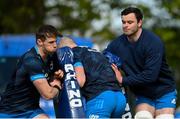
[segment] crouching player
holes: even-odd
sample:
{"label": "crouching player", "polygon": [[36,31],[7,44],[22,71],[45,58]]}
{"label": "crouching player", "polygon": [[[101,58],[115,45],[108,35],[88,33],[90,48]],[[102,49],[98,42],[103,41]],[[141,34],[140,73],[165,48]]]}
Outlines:
{"label": "crouching player", "polygon": [[126,104],[126,99],[123,93],[119,84],[116,76],[111,66],[111,65],[107,59],[104,55],[92,49],[91,49],[84,47],[78,47],[74,41],[72,39],[63,37],[60,41],[59,46],[61,48],[66,46],[70,47],[73,52],[73,58],[74,62],[73,62],[76,74],[77,80],[81,88],[81,92],[82,94],[85,98],[87,102],[86,103],[86,107],[85,111],[87,119],[88,118],[120,118],[124,112]]}

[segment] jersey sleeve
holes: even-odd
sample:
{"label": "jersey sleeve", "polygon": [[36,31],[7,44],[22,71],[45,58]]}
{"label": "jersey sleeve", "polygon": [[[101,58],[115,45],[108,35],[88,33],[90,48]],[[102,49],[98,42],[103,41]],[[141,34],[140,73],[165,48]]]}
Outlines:
{"label": "jersey sleeve", "polygon": [[76,48],[73,49],[74,59],[74,64],[79,62],[82,63],[81,60],[82,54],[81,56],[82,52],[82,49]]}
{"label": "jersey sleeve", "polygon": [[119,41],[121,38],[122,37],[117,37],[119,38],[115,39],[109,43],[107,47],[106,46],[106,50],[105,48],[103,52],[109,52],[114,53],[112,52],[119,54],[117,52],[119,51],[117,50],[119,46],[117,45],[119,45]]}
{"label": "jersey sleeve", "polygon": [[26,58],[24,61],[24,65],[25,69],[29,75],[30,76],[30,80],[32,81],[43,78],[46,78],[45,74],[43,70],[43,65],[41,60],[37,58],[32,58],[34,57],[30,58]]}

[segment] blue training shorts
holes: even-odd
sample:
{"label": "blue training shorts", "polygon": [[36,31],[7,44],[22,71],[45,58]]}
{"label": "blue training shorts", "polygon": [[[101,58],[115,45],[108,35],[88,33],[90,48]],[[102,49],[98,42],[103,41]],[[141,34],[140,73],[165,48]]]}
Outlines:
{"label": "blue training shorts", "polygon": [[11,114],[0,113],[0,118],[32,118],[38,115],[44,113],[42,114],[46,113],[41,109],[39,108],[34,110],[28,111],[23,113]]}
{"label": "blue training shorts", "polygon": [[120,118],[123,113],[124,113],[126,104],[126,99],[122,92],[120,91],[105,91],[103,92],[94,98],[88,101],[87,102],[85,111],[86,113],[86,117],[89,118],[111,118],[109,117],[116,118]]}
{"label": "blue training shorts", "polygon": [[152,106],[156,108],[155,109],[170,108],[175,108],[176,106],[177,92],[175,91],[168,93],[164,95],[157,99],[154,99],[154,100],[141,96],[137,96],[136,99],[136,105],[143,103],[147,103]]}

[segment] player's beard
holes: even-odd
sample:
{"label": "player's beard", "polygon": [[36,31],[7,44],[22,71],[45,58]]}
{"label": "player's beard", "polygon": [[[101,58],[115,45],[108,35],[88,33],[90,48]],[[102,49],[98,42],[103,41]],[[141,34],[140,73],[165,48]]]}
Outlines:
{"label": "player's beard", "polygon": [[130,36],[131,36],[137,33],[137,32],[139,28],[137,27],[136,27],[126,30],[125,29],[123,30],[125,35]]}
{"label": "player's beard", "polygon": [[43,52],[47,55],[51,55],[56,51],[50,51],[45,48],[44,47]]}
{"label": "player's beard", "polygon": [[128,30],[129,31],[124,31],[124,34],[128,36],[129,37],[133,36],[134,35],[138,32],[138,27],[136,27],[136,28]]}

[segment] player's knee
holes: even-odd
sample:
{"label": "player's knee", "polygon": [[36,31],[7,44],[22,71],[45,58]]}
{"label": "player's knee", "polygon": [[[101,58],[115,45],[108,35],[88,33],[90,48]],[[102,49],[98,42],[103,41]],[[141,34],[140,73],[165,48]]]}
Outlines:
{"label": "player's knee", "polygon": [[172,114],[161,114],[155,117],[157,118],[154,119],[174,119],[174,115]]}
{"label": "player's knee", "polygon": [[140,111],[136,113],[134,118],[137,119],[153,119],[153,115],[148,111],[142,110],[144,111]]}

